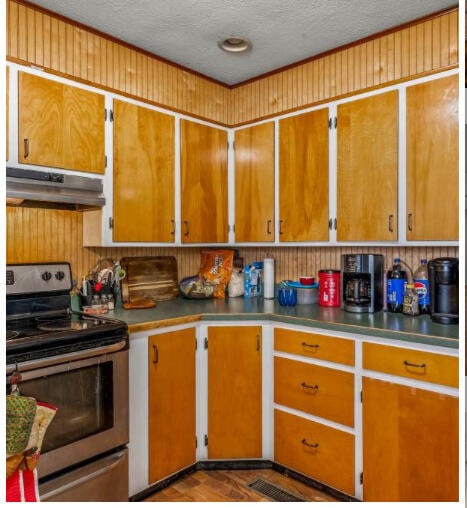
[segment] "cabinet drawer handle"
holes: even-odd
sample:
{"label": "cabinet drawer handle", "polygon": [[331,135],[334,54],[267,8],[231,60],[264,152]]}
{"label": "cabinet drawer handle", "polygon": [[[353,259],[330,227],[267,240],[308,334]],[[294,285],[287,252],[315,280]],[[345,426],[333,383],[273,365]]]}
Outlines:
{"label": "cabinet drawer handle", "polygon": [[151,363],[156,364],[158,363],[158,349],[156,345],[153,345],[153,362]]}
{"label": "cabinet drawer handle", "polygon": [[306,389],[311,389],[315,390],[319,389],[319,385],[311,385],[305,384],[307,383],[303,381],[301,384],[302,387]]}
{"label": "cabinet drawer handle", "polygon": [[256,336],[256,350],[259,351],[260,351],[260,345],[261,347],[260,341],[260,337],[258,333]]}
{"label": "cabinet drawer handle", "polygon": [[302,347],[314,348],[318,348],[320,347],[319,344],[309,344],[305,342],[302,342]]}
{"label": "cabinet drawer handle", "polygon": [[185,225],[185,230],[184,234],[185,236],[189,236],[189,222],[187,221],[183,221]]}
{"label": "cabinet drawer handle", "polygon": [[29,139],[26,138],[22,141],[24,141],[24,158],[28,158],[30,153]]}
{"label": "cabinet drawer handle", "polygon": [[414,214],[410,213],[408,215],[408,230],[411,231],[413,230],[413,222],[412,224],[413,215]]}
{"label": "cabinet drawer handle", "polygon": [[270,235],[271,233],[271,229],[270,229],[272,221],[271,220],[267,220],[267,235]]}
{"label": "cabinet drawer handle", "polygon": [[406,360],[404,360],[403,364],[409,367],[421,368],[422,369],[426,368],[426,363],[418,364],[411,363]]}
{"label": "cabinet drawer handle", "polygon": [[283,234],[282,227],[282,223],[284,222],[283,220],[279,220],[279,234],[281,235]]}
{"label": "cabinet drawer handle", "polygon": [[306,438],[303,438],[301,442],[304,445],[311,448],[317,448],[319,445],[319,443],[308,443],[306,440]]}
{"label": "cabinet drawer handle", "polygon": [[393,232],[394,231],[393,227],[393,223],[394,215],[390,213],[388,221],[388,226],[389,232]]}
{"label": "cabinet drawer handle", "polygon": [[170,231],[170,235],[175,235],[175,230],[176,232],[175,225],[175,220],[171,220],[170,222],[172,223],[173,228],[171,232]]}

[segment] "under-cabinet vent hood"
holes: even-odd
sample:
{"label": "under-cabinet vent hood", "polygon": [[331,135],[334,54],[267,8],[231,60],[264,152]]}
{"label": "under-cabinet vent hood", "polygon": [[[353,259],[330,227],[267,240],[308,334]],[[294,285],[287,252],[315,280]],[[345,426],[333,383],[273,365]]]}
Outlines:
{"label": "under-cabinet vent hood", "polygon": [[103,183],[102,179],[42,171],[8,167],[6,167],[6,195],[7,201],[20,204],[23,200],[28,201],[54,204],[77,205],[81,207],[101,207],[105,205],[105,199],[103,193]]}

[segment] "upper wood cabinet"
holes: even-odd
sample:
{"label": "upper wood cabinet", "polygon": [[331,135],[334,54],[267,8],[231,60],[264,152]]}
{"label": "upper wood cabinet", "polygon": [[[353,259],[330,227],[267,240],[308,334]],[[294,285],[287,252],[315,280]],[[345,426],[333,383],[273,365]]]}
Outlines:
{"label": "upper wood cabinet", "polygon": [[105,118],[104,103],[104,95],[23,72],[18,72],[18,161],[22,163],[98,173],[105,173],[104,133]]}
{"label": "upper wood cabinet", "polygon": [[194,328],[187,329],[150,336],[148,345],[149,405],[149,483],[153,483],[190,465],[196,461],[196,436],[195,349],[196,345]]}
{"label": "upper wood cabinet", "polygon": [[398,91],[392,91],[338,105],[337,110],[337,241],[397,241],[398,235]]}
{"label": "upper wood cabinet", "polygon": [[274,232],[275,223],[274,216],[274,194],[275,190],[274,171],[274,123],[270,122],[235,131],[235,242],[273,242],[275,237]]}
{"label": "upper wood cabinet", "polygon": [[407,87],[406,99],[407,106],[406,129],[407,197],[407,228],[406,235],[408,240],[459,240],[459,206],[458,197],[459,175],[458,128],[459,117],[458,112],[458,75],[453,75]]}
{"label": "upper wood cabinet", "polygon": [[262,345],[261,326],[209,326],[208,331],[208,459],[262,458]]}
{"label": "upper wood cabinet", "polygon": [[227,131],[182,119],[180,128],[181,136],[181,218],[182,222],[181,239],[182,243],[226,243],[228,239],[227,146]]}
{"label": "upper wood cabinet", "polygon": [[328,124],[329,116],[328,109],[324,108],[307,113],[279,120],[279,223],[280,241],[288,242],[329,241],[329,133]]}
{"label": "upper wood cabinet", "polygon": [[113,213],[114,221],[113,240],[120,242],[175,242],[175,117],[144,107],[118,100],[114,100],[114,144],[113,179]]}

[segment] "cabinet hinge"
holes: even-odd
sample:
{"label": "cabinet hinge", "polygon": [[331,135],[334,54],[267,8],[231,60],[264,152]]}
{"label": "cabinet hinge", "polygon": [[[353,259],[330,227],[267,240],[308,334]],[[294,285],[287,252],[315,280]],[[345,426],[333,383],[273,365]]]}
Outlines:
{"label": "cabinet hinge", "polygon": [[114,222],[113,217],[109,217],[109,229],[113,229],[114,225]]}
{"label": "cabinet hinge", "polygon": [[114,121],[114,117],[113,112],[112,110],[109,110],[109,118],[110,122],[113,122]]}
{"label": "cabinet hinge", "polygon": [[360,484],[363,485],[363,472],[361,472],[360,475]]}
{"label": "cabinet hinge", "polygon": [[105,108],[104,108],[104,121],[107,121],[107,115],[108,117],[107,113],[107,109]]}
{"label": "cabinet hinge", "polygon": [[328,225],[329,230],[332,230],[332,218],[329,218]]}
{"label": "cabinet hinge", "polygon": [[107,168],[107,157],[105,154],[105,168]]}
{"label": "cabinet hinge", "polygon": [[334,229],[337,230],[337,218],[334,218],[334,222],[333,220],[334,225]]}
{"label": "cabinet hinge", "polygon": [[334,129],[337,129],[337,116],[335,116],[334,119],[334,126],[333,124]]}
{"label": "cabinet hinge", "polygon": [[195,436],[195,447],[197,448],[198,447],[198,443],[197,436]]}
{"label": "cabinet hinge", "polygon": [[328,127],[330,130],[334,128],[335,130],[337,127],[337,117],[330,117],[328,121]]}
{"label": "cabinet hinge", "polygon": [[208,437],[206,433],[204,436],[204,445],[207,446],[208,446]]}
{"label": "cabinet hinge", "polygon": [[195,350],[197,350],[197,340],[195,337]]}
{"label": "cabinet hinge", "polygon": [[363,403],[363,390],[361,390],[360,393],[360,402]]}
{"label": "cabinet hinge", "polygon": [[208,347],[208,340],[207,336],[204,340],[204,347],[207,351]]}

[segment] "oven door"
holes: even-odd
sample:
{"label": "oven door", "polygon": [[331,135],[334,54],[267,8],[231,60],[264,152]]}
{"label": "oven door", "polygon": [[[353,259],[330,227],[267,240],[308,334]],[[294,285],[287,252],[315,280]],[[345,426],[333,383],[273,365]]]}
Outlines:
{"label": "oven door", "polygon": [[22,395],[57,406],[57,411],[45,434],[38,466],[39,479],[70,467],[126,444],[129,439],[128,388],[128,351],[125,347],[127,342],[122,342],[92,350],[80,351],[38,360],[25,362],[17,366],[22,378],[19,388]]}

